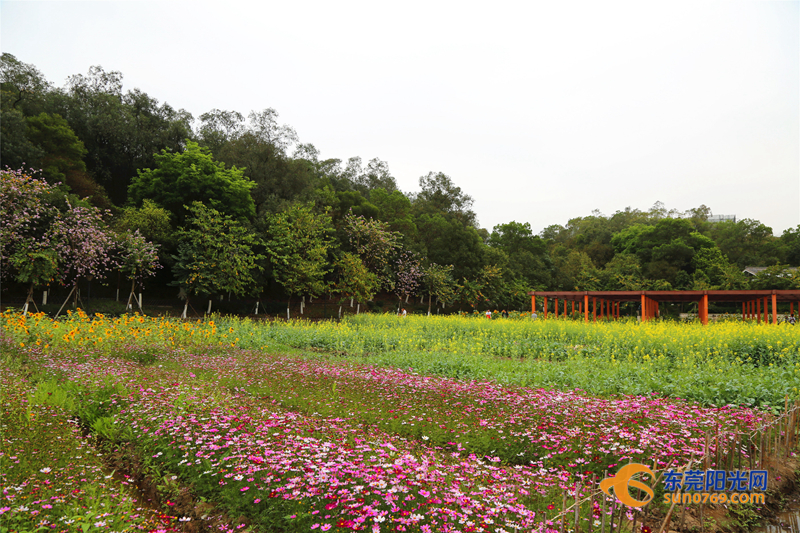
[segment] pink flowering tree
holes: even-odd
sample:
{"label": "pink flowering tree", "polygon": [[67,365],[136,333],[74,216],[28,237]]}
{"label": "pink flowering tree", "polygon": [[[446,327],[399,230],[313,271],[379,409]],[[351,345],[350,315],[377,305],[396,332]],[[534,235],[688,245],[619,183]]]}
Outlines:
{"label": "pink flowering tree", "polygon": [[158,260],[158,245],[146,240],[138,229],[132,233],[128,231],[120,236],[118,243],[119,247],[118,263],[121,271],[131,283],[131,287],[126,309],[132,308],[131,300],[136,301],[141,312],[141,302],[135,298],[135,289],[137,284],[142,287],[145,279],[154,275],[156,270],[162,267]]}
{"label": "pink flowering tree", "polygon": [[27,314],[29,306],[33,301],[33,292],[35,287],[49,283],[56,278],[58,271],[58,256],[52,247],[51,222],[56,213],[56,209],[46,201],[46,197],[57,189],[32,172],[6,169],[0,171],[0,279],[8,272],[14,270],[16,281],[30,285],[22,313]]}
{"label": "pink flowering tree", "polygon": [[76,305],[78,299],[77,284],[82,279],[102,279],[110,268],[117,265],[112,255],[115,245],[113,236],[104,221],[101,214],[97,209],[88,207],[73,207],[67,202],[68,207],[66,211],[57,213],[51,228],[53,248],[58,255],[60,265],[59,280],[64,286],[73,286],[67,299],[74,294]]}
{"label": "pink flowering tree", "polygon": [[[15,253],[15,249],[23,242],[41,238],[46,231],[46,220],[53,210],[44,200],[44,196],[54,188],[38,177],[26,171],[5,169],[0,171],[0,266],[6,263],[9,257]],[[0,276],[8,270],[0,267]]]}
{"label": "pink flowering tree", "polygon": [[420,259],[412,251],[404,251],[396,260],[394,264],[394,292],[401,301],[405,296],[406,303],[409,297],[416,294],[420,286],[423,275],[423,271]]}

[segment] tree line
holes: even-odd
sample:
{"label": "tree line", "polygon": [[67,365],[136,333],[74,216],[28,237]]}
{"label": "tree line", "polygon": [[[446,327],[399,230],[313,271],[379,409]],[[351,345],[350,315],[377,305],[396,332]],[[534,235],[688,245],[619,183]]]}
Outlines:
{"label": "tree line", "polygon": [[[800,288],[800,273],[787,267],[800,265],[800,225],[778,236],[757,220],[709,222],[710,209],[704,205],[681,213],[657,203],[647,211],[628,208],[609,216],[596,212],[534,233],[529,224],[511,221],[488,230],[479,226],[472,198],[442,171],[420,176],[418,192],[400,192],[385,160],[322,159],[313,144],[301,143],[295,130],[282,122],[273,108],[243,113],[214,109],[196,118],[137,89],[123,92],[122,73],[92,67],[87,74],[70,76],[64,87],[55,87],[33,66],[5,53],[2,58],[0,137],[2,232],[0,251],[3,274],[29,286],[29,296],[37,285],[55,283],[75,287],[79,280],[117,269],[131,282],[131,292],[162,268],[155,282],[180,287],[187,304],[197,295],[280,296],[287,300],[336,294],[340,300],[368,301],[378,293],[393,294],[401,301],[422,296],[429,304],[523,309],[529,304],[529,290],[596,290]],[[745,266],[770,267],[753,278],[742,273]]]}

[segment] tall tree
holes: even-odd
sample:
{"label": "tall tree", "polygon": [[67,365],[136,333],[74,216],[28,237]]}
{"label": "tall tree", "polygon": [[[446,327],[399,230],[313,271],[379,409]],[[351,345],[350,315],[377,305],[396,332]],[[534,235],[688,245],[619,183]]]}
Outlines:
{"label": "tall tree", "polygon": [[283,288],[287,295],[287,317],[292,297],[302,295],[316,297],[323,293],[326,288],[324,277],[330,270],[328,265],[327,256],[331,243],[328,234],[332,229],[329,215],[315,213],[310,205],[295,205],[285,211],[267,216],[268,223],[266,249],[272,268],[274,278]]}
{"label": "tall tree", "polygon": [[346,229],[351,245],[356,253],[361,258],[368,270],[377,276],[384,288],[391,288],[392,275],[391,260],[400,246],[400,234],[390,231],[385,223],[360,216],[356,216],[351,213],[345,216]]}
{"label": "tall tree", "polygon": [[255,214],[254,204],[249,192],[256,184],[244,177],[243,171],[235,167],[227,169],[223,163],[215,161],[209,150],[189,140],[183,153],[172,153],[165,150],[156,157],[157,168],[138,172],[129,189],[130,199],[136,205],[140,205],[145,198],[150,199],[171,212],[179,226],[187,218],[187,205],[198,202],[235,218],[252,218]]}
{"label": "tall tree", "polygon": [[531,289],[541,290],[550,284],[552,277],[552,264],[546,244],[540,237],[534,236],[529,223],[512,222],[505,224],[496,225],[488,241],[489,246],[503,251],[508,258],[507,267],[510,279],[520,279],[525,281]]}
{"label": "tall tree", "polygon": [[254,248],[260,244],[260,239],[231,217],[199,202],[194,202],[188,210],[189,214],[186,227],[178,232],[179,243],[173,271],[175,278],[174,285],[183,289],[186,299],[183,315],[185,319],[191,297],[200,294],[208,295],[229,293],[239,296],[255,289],[256,283],[253,273],[262,269],[259,263],[263,256],[255,252]]}
{"label": "tall tree", "polygon": [[457,290],[457,286],[452,277],[453,265],[439,265],[431,262],[428,266],[423,268],[422,284],[428,296],[428,308],[427,315],[431,315],[432,298],[436,297],[437,301],[447,305],[453,302],[456,298]]}
{"label": "tall tree", "polygon": [[152,167],[154,163],[154,155],[163,149],[172,150],[182,150],[186,138],[191,135],[191,123],[193,119],[187,111],[174,109],[166,103],[159,104],[157,100],[138,90],[122,93],[123,77],[120,72],[103,70],[100,66],[93,66],[87,75],[74,75],[69,78],[65,90],[52,91],[48,96],[48,112],[61,114],[87,148],[86,164],[89,171],[101,186],[105,187],[112,201],[118,204],[124,204],[129,185],[137,170]]}
{"label": "tall tree", "polygon": [[[156,270],[162,267],[158,261],[157,245],[147,240],[138,230],[134,232],[127,231],[119,237],[119,255],[118,262],[121,271],[131,282],[131,288],[127,303],[127,308],[132,308],[131,299],[136,300],[135,295],[136,284],[143,286],[145,279],[154,275]],[[141,301],[137,300],[141,312],[142,310]]]}
{"label": "tall tree", "polygon": [[359,302],[372,300],[381,286],[381,281],[377,275],[370,271],[358,256],[349,252],[345,252],[334,265],[338,280],[332,289],[343,297],[340,301],[339,313],[341,317],[341,303],[347,299],[354,299]]}

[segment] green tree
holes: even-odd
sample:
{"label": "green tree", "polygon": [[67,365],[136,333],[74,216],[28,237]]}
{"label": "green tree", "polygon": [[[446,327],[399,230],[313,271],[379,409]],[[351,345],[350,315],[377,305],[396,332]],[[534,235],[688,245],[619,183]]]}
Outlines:
{"label": "green tree", "polygon": [[263,268],[258,263],[264,257],[253,249],[261,243],[258,237],[232,218],[199,202],[194,202],[187,210],[189,217],[185,228],[179,231],[177,237],[179,242],[177,255],[173,256],[174,261],[173,272],[175,280],[171,285],[180,287],[185,292],[186,302],[182,317],[186,318],[191,296],[202,294],[208,295],[224,293],[229,293],[239,296],[255,289],[256,283],[253,273]]}
{"label": "green tree", "polygon": [[724,221],[716,223],[710,225],[708,235],[716,244],[728,259],[742,269],[748,266],[767,266],[779,264],[782,256],[779,250],[780,241],[772,235],[772,229],[756,220],[748,219],[735,221]]}
{"label": "green tree", "polygon": [[797,269],[793,268],[788,265],[773,265],[758,273],[750,282],[750,287],[754,289],[769,290],[788,290],[798,288],[798,283],[800,276],[798,276]]}
{"label": "green tree", "polygon": [[174,237],[170,213],[150,199],[143,199],[141,207],[128,207],[124,208],[114,224],[114,228],[118,233],[133,232],[138,231],[148,240],[170,248],[174,245]]}
{"label": "green tree", "polygon": [[15,109],[21,111],[25,115],[35,114],[41,111],[42,102],[45,96],[51,89],[51,85],[35,66],[21,62],[13,54],[3,53],[0,57],[0,104],[3,110]]}
{"label": "green tree", "polygon": [[2,138],[2,150],[0,150],[0,168],[9,168],[16,169],[41,167],[40,162],[46,153],[28,138],[28,124],[23,113],[16,109],[7,109],[3,108],[0,112],[0,138]]}
{"label": "green tree", "polygon": [[548,286],[552,279],[552,264],[546,244],[541,238],[533,235],[529,223],[512,222],[495,226],[488,240],[488,246],[504,251],[508,259],[506,267],[510,275],[510,279],[517,279],[524,280],[529,287],[541,290]]}
{"label": "green tree", "polygon": [[371,272],[358,256],[349,252],[345,252],[339,260],[335,263],[334,267],[337,274],[337,281],[334,287],[334,292],[343,296],[340,301],[339,314],[341,317],[341,305],[344,300],[349,299],[354,299],[359,302],[372,300],[375,295],[380,288],[382,282],[375,273]]}
{"label": "green tree", "polygon": [[171,153],[165,150],[159,155],[155,156],[157,168],[140,171],[131,184],[129,190],[130,200],[139,207],[145,198],[151,199],[172,213],[180,226],[187,217],[187,206],[195,202],[200,202],[215,210],[235,218],[252,218],[255,214],[254,204],[249,192],[254,186],[253,182],[244,177],[242,170],[235,167],[226,170],[224,163],[215,161],[209,150],[191,141],[187,141],[186,150],[181,153]]}
{"label": "green tree", "polygon": [[780,239],[782,242],[785,253],[785,262],[794,266],[800,266],[800,224],[795,228],[790,228],[784,231]]}
{"label": "green tree", "polygon": [[[135,298],[135,290],[137,281],[142,286],[145,279],[154,275],[156,270],[161,267],[158,261],[157,245],[150,242],[137,230],[133,232],[127,231],[119,237],[118,244],[120,249],[118,263],[121,271],[131,282],[131,287],[126,308],[131,309],[131,300]],[[137,301],[139,308],[143,313],[141,302]]]}
{"label": "green tree", "polygon": [[330,217],[326,214],[315,213],[310,205],[295,205],[287,210],[267,217],[268,226],[266,244],[266,249],[272,268],[274,278],[284,289],[288,296],[287,305],[287,316],[292,296],[307,295],[316,297],[324,292],[326,285],[324,278],[329,271],[327,256],[331,243],[328,234],[331,228]]}
{"label": "green tree", "polygon": [[166,103],[160,103],[138,89],[123,93],[122,88],[123,75],[119,72],[103,70],[100,66],[92,66],[87,75],[75,75],[70,77],[64,90],[51,91],[47,96],[46,111],[63,116],[86,147],[87,153],[85,160],[88,170],[97,182],[105,188],[111,200],[120,205],[125,203],[128,187],[138,171],[155,166],[154,155],[163,149],[180,152],[191,133],[192,116],[184,110],[176,110]]}
{"label": "green tree", "polygon": [[41,168],[43,176],[51,183],[64,183],[77,195],[82,198],[89,198],[94,205],[104,209],[112,206],[104,188],[95,182],[88,172],[84,159],[87,153],[83,143],[69,126],[66,120],[56,114],[41,113],[27,118],[27,135],[30,141],[42,151],[43,155],[36,164]]}
{"label": "green tree", "polygon": [[405,242],[412,243],[418,241],[418,230],[412,214],[412,208],[411,201],[400,190],[395,190],[390,192],[382,188],[376,188],[370,192],[370,201],[378,210],[378,219],[388,224],[390,230],[395,231],[401,234]]}
{"label": "green tree", "polygon": [[451,303],[455,300],[457,293],[457,286],[452,277],[453,265],[439,265],[431,262],[428,266],[423,268],[422,284],[428,296],[428,309],[427,314],[431,316],[432,297],[436,297],[437,301],[447,305]]}
{"label": "green tree", "polygon": [[646,284],[643,274],[642,268],[637,257],[633,254],[629,253],[617,253],[612,260],[607,263],[600,273],[601,285],[602,290],[624,290],[628,291],[643,290]]}
{"label": "green tree", "polygon": [[23,243],[18,247],[16,252],[10,259],[11,266],[16,270],[16,280],[21,283],[28,284],[29,288],[23,310],[23,314],[27,315],[29,304],[33,303],[35,308],[33,296],[34,288],[48,284],[56,279],[58,272],[58,255],[56,251],[48,246],[49,242],[28,240]]}
{"label": "green tree", "polygon": [[383,287],[391,288],[392,276],[391,260],[400,247],[400,234],[389,230],[385,223],[349,213],[345,218],[345,228],[352,246],[357,255],[361,258],[368,270],[376,275]]}

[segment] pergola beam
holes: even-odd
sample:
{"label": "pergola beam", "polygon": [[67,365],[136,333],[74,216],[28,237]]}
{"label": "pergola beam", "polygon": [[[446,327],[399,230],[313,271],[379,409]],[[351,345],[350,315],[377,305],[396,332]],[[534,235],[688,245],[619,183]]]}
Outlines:
{"label": "pergola beam", "polygon": [[[790,303],[790,313],[794,313],[796,302],[800,311],[800,290],[706,290],[704,291],[530,291],[532,310],[536,308],[536,296],[542,296],[544,301],[543,310],[544,317],[548,318],[548,298],[555,298],[554,315],[559,318],[559,299],[564,301],[563,318],[568,315],[567,302],[572,301],[572,315],[575,316],[575,302],[579,303],[578,308],[583,314],[585,322],[589,322],[589,304],[591,299],[592,307],[591,312],[592,320],[596,322],[598,315],[598,299],[600,304],[600,317],[607,319],[618,319],[620,315],[620,303],[625,302],[638,302],[641,308],[641,320],[645,321],[658,316],[661,302],[696,302],[698,306],[698,315],[702,324],[708,324],[708,307],[711,302],[741,302],[743,320],[755,318],[760,324],[762,320],[761,306],[763,302],[763,322],[777,324],[778,304],[782,302]],[[772,321],[768,320],[771,300]]]}

